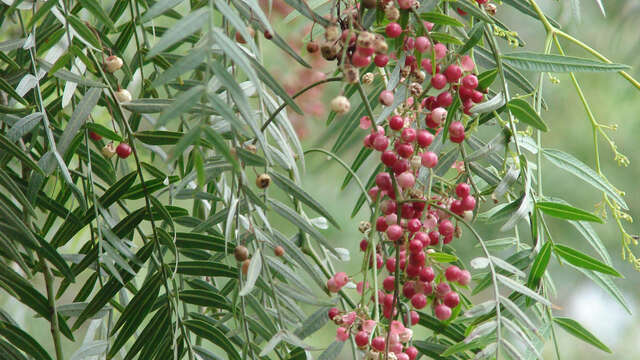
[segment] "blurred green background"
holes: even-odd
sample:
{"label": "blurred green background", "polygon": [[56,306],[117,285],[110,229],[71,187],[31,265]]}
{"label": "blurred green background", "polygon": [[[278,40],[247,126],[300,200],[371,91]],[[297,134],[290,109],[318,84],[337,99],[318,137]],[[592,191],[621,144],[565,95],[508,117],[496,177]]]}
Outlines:
{"label": "blurred green background", "polygon": [[[621,259],[621,236],[613,223],[594,226],[611,254],[617,269],[625,276],[625,280],[616,280],[635,315],[630,315],[603,291],[579,273],[552,260],[550,269],[560,294],[553,302],[558,308],[556,315],[576,318],[614,351],[610,356],[558,330],[562,359],[640,359],[640,324],[636,323],[640,293],[640,277],[631,264]],[[608,124],[619,124],[618,131],[608,133],[632,163],[627,167],[618,167],[605,143],[600,142],[602,168],[614,185],[626,191],[631,216],[640,220],[640,188],[636,185],[640,174],[640,155],[635,148],[639,131],[640,92],[615,73],[580,75],[579,79],[598,121]],[[558,1],[540,0],[540,5],[563,25],[564,30],[584,41],[616,62],[628,64],[634,67],[629,73],[639,78],[640,26],[636,18],[640,15],[640,1],[634,0],[605,2],[606,16],[602,15],[595,0]],[[349,215],[360,191],[352,184],[344,191],[339,191],[345,172],[337,164],[318,154],[310,154],[307,159],[307,171],[303,177],[304,188],[333,212],[342,225],[342,231],[331,229],[324,232],[336,246],[350,249],[351,261],[338,264],[349,273],[356,273],[360,265],[358,224],[366,215],[363,211],[353,219]],[[551,109],[542,115],[552,130],[543,137],[543,147],[557,148],[570,153],[591,166],[594,162],[591,127],[568,76],[558,75],[559,85],[545,79],[545,97]],[[328,85],[321,91],[312,92],[302,97],[303,107],[310,115],[303,118],[290,116],[301,136],[305,147],[320,146],[327,148],[333,144],[332,140],[326,141],[326,104],[340,90],[338,85]],[[313,60],[315,70],[305,70],[268,44],[264,46],[267,67],[294,92],[332,68],[327,63],[302,51],[304,57]],[[545,195],[563,197],[576,206],[590,210],[601,200],[600,195],[589,186],[574,179],[551,164],[544,163]],[[529,51],[540,51],[544,37],[542,26],[534,20],[504,6],[498,6],[498,16],[525,40]],[[34,319],[32,314],[6,294],[0,294],[0,307],[8,312],[48,349],[52,349],[48,324],[41,319]],[[277,31],[304,50],[303,38],[308,31],[307,20],[284,21],[287,10],[280,2],[274,2],[273,20]],[[555,241],[595,254],[573,228],[561,223],[551,222]],[[316,347],[326,347],[335,337],[335,325],[329,325],[308,339],[309,344]],[[480,254],[470,237],[464,236],[455,245],[465,262]],[[497,228],[479,225],[486,239],[510,236],[510,232],[500,234]],[[350,164],[359,146],[359,142],[339,155]],[[583,51],[566,45],[565,50],[572,55],[587,56]],[[639,224],[625,224],[630,234],[640,233]],[[80,345],[65,341],[65,352],[69,354]],[[553,348],[548,343],[544,358],[553,358]],[[275,223],[292,234],[294,228],[282,222]],[[351,353],[346,346],[341,358],[350,359]],[[501,46],[505,51],[509,45],[501,41]],[[416,333],[416,340],[425,334]],[[635,247],[636,253],[640,255],[640,247]],[[488,294],[480,294],[480,300]]]}

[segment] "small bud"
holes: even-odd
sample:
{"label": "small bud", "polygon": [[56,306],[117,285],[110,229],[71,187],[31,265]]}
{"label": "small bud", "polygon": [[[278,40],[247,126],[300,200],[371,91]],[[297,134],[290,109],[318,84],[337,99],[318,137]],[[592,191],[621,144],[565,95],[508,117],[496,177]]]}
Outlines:
{"label": "small bud", "polygon": [[377,35],[375,40],[373,44],[373,45],[375,52],[379,54],[383,54],[387,53],[388,49],[388,45],[385,40],[381,35]]}
{"label": "small bud", "polygon": [[358,229],[362,234],[366,233],[371,229],[371,225],[370,222],[366,221],[361,221],[359,224]]}
{"label": "small bud", "polygon": [[254,154],[257,152],[257,147],[255,145],[251,144],[247,144],[245,145],[244,146],[245,150],[246,150]]}
{"label": "small bud", "polygon": [[344,74],[344,78],[347,83],[353,84],[358,82],[359,74],[359,70],[353,66],[349,66],[345,65]]}
{"label": "small bud", "polygon": [[[393,22],[394,21],[398,20],[400,18],[400,14],[399,10],[395,7],[394,6],[390,6],[385,9],[385,16],[388,20]],[[393,3],[388,3],[391,4]]]}
{"label": "small bud", "polygon": [[123,67],[123,61],[120,57],[113,55],[110,56],[105,59],[105,68],[107,72],[112,73],[113,73]]}
{"label": "small bud", "polygon": [[263,189],[267,188],[270,184],[271,179],[269,175],[265,173],[261,174],[256,178],[256,186],[261,189]]}
{"label": "small bud", "polygon": [[339,48],[338,48],[331,43],[330,42],[326,42],[322,44],[320,48],[321,54],[323,58],[329,61],[336,59],[338,52]]}
{"label": "small bud", "polygon": [[497,9],[496,5],[492,3],[486,3],[484,6],[487,13],[488,13],[493,16],[496,15]]}
{"label": "small bud", "polygon": [[336,96],[331,102],[331,109],[338,114],[343,114],[349,111],[350,109],[350,103],[348,99],[346,97],[342,96]]}
{"label": "small bud", "polygon": [[265,30],[263,34],[265,38],[269,40],[273,38],[273,35],[267,30]]}
{"label": "small bud", "polygon": [[376,39],[374,34],[365,31],[365,32],[360,33],[357,38],[357,46],[364,48],[372,48],[374,44],[375,39]]}
{"label": "small bud", "polygon": [[415,71],[414,75],[416,82],[421,83],[419,84],[423,83],[426,77],[426,75],[424,71],[420,70],[416,72]]}
{"label": "small bud", "polygon": [[113,143],[109,143],[105,145],[101,150],[102,155],[106,158],[109,159],[114,156],[116,152],[116,148]]}
{"label": "small bud", "polygon": [[129,91],[125,89],[119,89],[119,90],[115,92],[115,96],[118,102],[124,103],[125,102],[130,102],[132,99],[132,97]]}
{"label": "small bud", "polygon": [[329,25],[325,30],[325,38],[328,42],[332,42],[337,40],[341,35],[342,32],[339,27],[334,25]]}
{"label": "small bud", "polygon": [[421,94],[423,89],[422,88],[421,84],[417,82],[412,82],[414,83],[411,83],[409,88],[411,93],[413,96],[417,96]]}
{"label": "small bud", "polygon": [[365,73],[362,78],[362,83],[366,85],[370,85],[373,81],[375,76],[373,73],[369,72],[367,73]]}

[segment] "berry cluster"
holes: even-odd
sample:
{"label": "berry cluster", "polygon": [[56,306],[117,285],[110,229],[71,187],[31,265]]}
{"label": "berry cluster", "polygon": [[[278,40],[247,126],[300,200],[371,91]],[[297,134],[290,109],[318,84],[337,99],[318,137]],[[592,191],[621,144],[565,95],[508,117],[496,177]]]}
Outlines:
{"label": "berry cluster", "polygon": [[[381,123],[374,123],[371,115],[360,117],[360,128],[371,129],[363,139],[363,146],[377,153],[383,170],[375,175],[375,185],[367,190],[376,211],[375,223],[360,228],[367,236],[359,243],[370,268],[374,266],[387,274],[382,276],[381,290],[370,295],[371,301],[379,304],[385,327],[375,328],[376,322],[363,306],[345,315],[335,308],[329,312],[329,317],[338,325],[337,340],[345,341],[351,334],[362,350],[393,353],[397,359],[414,359],[416,349],[406,344],[411,338],[410,326],[418,322],[420,316],[416,311],[430,306],[435,317],[442,321],[450,319],[461,301],[458,290],[469,285],[471,274],[455,265],[443,265],[430,255],[443,250],[443,246],[462,234],[453,214],[470,221],[477,204],[462,168],[453,181],[437,181],[439,186],[431,186],[434,170],[439,164],[438,151],[433,143],[440,133],[456,146],[466,140],[466,122],[474,105],[484,101],[485,93],[475,72],[475,63],[471,57],[449,51],[445,44],[432,41],[431,32],[435,25],[421,20],[416,24],[400,20],[400,14],[412,12],[416,3],[411,0],[382,1],[385,16],[389,22],[383,27],[371,32],[367,31],[358,24],[358,11],[346,11],[344,17],[326,28],[323,42],[319,47],[325,59],[337,61],[347,83],[370,84],[375,78],[375,67],[386,69],[381,74],[389,73],[386,68],[400,66],[400,79],[397,85],[379,92],[378,101],[384,107],[393,107],[392,114]],[[327,281],[328,291],[336,293],[349,281],[349,275],[340,271]],[[342,94],[331,101],[331,109],[338,114],[345,114],[352,108],[349,99]],[[358,283],[358,292],[367,297],[365,284]],[[405,319],[404,324],[396,320],[400,310]],[[308,47],[310,51],[319,48],[313,41]],[[371,70],[360,77],[359,68]],[[376,247],[371,245],[375,236],[380,239]],[[401,93],[397,91],[403,87],[409,91]]]}

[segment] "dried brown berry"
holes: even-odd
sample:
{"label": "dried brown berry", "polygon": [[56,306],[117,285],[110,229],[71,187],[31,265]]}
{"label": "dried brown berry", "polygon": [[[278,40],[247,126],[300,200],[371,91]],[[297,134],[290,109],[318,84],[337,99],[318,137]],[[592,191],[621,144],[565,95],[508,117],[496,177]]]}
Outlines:
{"label": "dried brown berry", "polygon": [[241,266],[241,268],[242,274],[246,276],[248,272],[248,270],[250,263],[250,259],[245,259],[247,260],[244,260]]}
{"label": "dried brown berry", "polygon": [[235,248],[234,252],[234,256],[238,262],[245,261],[248,257],[248,250],[245,246],[239,245]]}
{"label": "dried brown berry", "polygon": [[285,251],[283,247],[281,246],[276,246],[274,249],[274,254],[278,257],[280,257],[284,255]]}
{"label": "dried brown berry", "polygon": [[263,189],[269,186],[271,181],[271,179],[269,175],[265,173],[264,174],[260,174],[256,179],[256,186],[261,189]]}

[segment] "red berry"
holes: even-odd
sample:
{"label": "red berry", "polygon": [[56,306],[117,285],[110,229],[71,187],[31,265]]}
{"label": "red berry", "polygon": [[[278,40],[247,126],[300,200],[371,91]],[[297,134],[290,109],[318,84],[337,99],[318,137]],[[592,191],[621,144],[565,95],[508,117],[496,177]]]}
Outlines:
{"label": "red berry", "polygon": [[89,131],[89,136],[92,140],[97,141],[101,140],[103,138],[100,135],[92,131],[90,133]]}
{"label": "red berry", "polygon": [[437,101],[438,107],[449,107],[453,102],[453,97],[449,91],[444,91],[437,96]]}
{"label": "red berry", "polygon": [[409,251],[412,253],[417,253],[422,251],[423,249],[423,245],[421,241],[416,239],[413,239],[409,244]]}
{"label": "red berry", "polygon": [[362,56],[360,52],[355,52],[352,56],[351,61],[354,66],[359,68],[367,66],[371,62],[371,58],[368,56]]}
{"label": "red berry", "polygon": [[120,158],[125,159],[130,156],[130,155],[132,151],[131,147],[126,143],[120,143],[116,148],[116,152],[117,154]]}
{"label": "red berry", "polygon": [[430,245],[430,240],[427,234],[423,232],[419,231],[420,232],[416,232],[413,239],[421,242],[423,248]]}
{"label": "red berry", "polygon": [[463,198],[467,196],[469,196],[471,188],[470,187],[467,183],[460,183],[456,185],[455,191],[457,196],[461,198]]}
{"label": "red berry", "polygon": [[416,312],[412,310],[410,313],[411,323],[411,325],[416,325],[419,321],[419,314]]}
{"label": "red berry", "polygon": [[360,250],[364,252],[368,248],[368,244],[369,244],[366,238],[363,238],[360,243]]}
{"label": "red berry", "polygon": [[452,291],[445,295],[445,296],[443,301],[446,306],[453,309],[454,308],[459,304],[459,296],[456,292]]}
{"label": "red berry", "polygon": [[[410,346],[405,349],[405,353],[409,358],[409,360],[414,360],[417,358],[418,354],[418,350],[414,346]],[[412,325],[414,325],[413,322]],[[413,311],[412,312],[413,314]]]}
{"label": "red berry", "polygon": [[388,273],[393,273],[395,272],[396,264],[396,259],[393,257],[389,257],[386,262],[386,269],[390,272]]}
{"label": "red berry", "polygon": [[[417,233],[415,232],[419,231],[422,226],[422,224],[420,220],[416,218],[412,218],[414,219],[410,219],[407,223],[407,230],[412,233]],[[417,241],[421,242],[418,240],[417,240]]]}
{"label": "red berry", "polygon": [[413,306],[417,309],[421,309],[425,307],[427,303],[427,299],[425,295],[423,294],[416,294],[412,297],[411,298],[411,302]]}
{"label": "red berry", "polygon": [[434,311],[436,316],[439,320],[444,321],[450,318],[451,316],[451,309],[445,305],[444,304],[440,304],[436,306]]}
{"label": "red berry", "polygon": [[373,141],[373,148],[378,151],[382,151],[386,150],[389,145],[389,140],[386,136],[382,135],[377,135]]}
{"label": "red berry", "polygon": [[387,172],[377,173],[375,180],[376,184],[379,188],[384,190],[391,189],[392,185],[392,181],[390,176]]}
{"label": "red berry", "polygon": [[330,320],[333,320],[334,317],[338,316],[340,312],[338,308],[334,307],[328,311],[328,316]]}
{"label": "red berry", "polygon": [[454,227],[450,220],[446,219],[439,222],[438,229],[439,233],[445,236],[448,235],[453,234],[454,230]]}
{"label": "red berry", "polygon": [[374,350],[379,351],[379,352],[384,351],[386,342],[385,343],[385,338],[382,336],[378,336],[374,338],[373,338],[371,342],[371,345]]}
{"label": "red berry", "polygon": [[374,54],[375,50],[374,48],[370,47],[358,47],[360,46],[356,47],[356,53],[357,53],[361,56],[365,57],[369,57]]}
{"label": "red berry", "polygon": [[436,287],[436,293],[438,296],[439,297],[443,297],[451,291],[450,285],[448,283],[444,282],[440,282]]}
{"label": "red berry", "polygon": [[440,233],[436,230],[429,232],[430,244],[432,246],[434,246],[438,244],[440,236]]}
{"label": "red berry", "polygon": [[394,152],[392,151],[384,151],[381,155],[381,162],[388,167],[391,167],[396,162],[397,158]]}
{"label": "red berry", "polygon": [[478,87],[479,81],[478,83],[478,79],[474,74],[470,74],[465,76],[462,80],[462,86],[469,89],[475,89]]}
{"label": "red berry", "polygon": [[396,116],[392,116],[389,120],[389,127],[393,130],[397,131],[402,129],[404,126],[405,121],[404,120],[401,116],[395,115]]}
{"label": "red berry", "polygon": [[465,129],[463,124],[459,121],[455,121],[450,124],[449,129],[449,134],[453,137],[457,137],[464,136]]}
{"label": "red berry", "polygon": [[460,78],[462,74],[462,69],[458,66],[454,64],[450,64],[445,70],[444,74],[450,83],[457,82]]}
{"label": "red berry", "polygon": [[388,224],[386,222],[385,218],[381,216],[380,218],[379,216],[376,222],[376,231],[382,232],[387,230],[386,229],[388,228]]}
{"label": "red berry", "polygon": [[465,139],[464,133],[462,136],[458,136],[450,135],[450,141],[452,141],[454,143],[462,143]]}
{"label": "red berry", "polygon": [[392,167],[394,174],[398,175],[405,172],[409,169],[409,162],[405,159],[403,159],[399,158],[394,164]]}
{"label": "red berry", "polygon": [[369,334],[365,331],[360,331],[356,334],[355,339],[355,341],[358,347],[363,347],[367,345],[368,345],[369,339]]}
{"label": "red berry", "polygon": [[471,99],[474,103],[479,103],[483,101],[484,94],[481,92],[477,90],[474,90],[472,94]]}
{"label": "red berry", "polygon": [[422,266],[418,265],[412,264],[411,263],[407,265],[406,272],[408,277],[411,278],[417,277]]}
{"label": "red berry", "polygon": [[[410,255],[410,264],[413,265],[421,267],[425,264],[426,256],[424,252],[419,252]],[[419,269],[418,272],[413,275],[414,276],[418,276],[419,274]]]}
{"label": "red berry", "polygon": [[431,45],[430,42],[427,37],[423,36],[422,36],[415,38],[415,48],[418,52],[423,53],[428,50],[429,50]]}
{"label": "red berry", "polygon": [[393,306],[394,300],[394,295],[392,294],[386,294],[383,298],[382,305],[387,308],[391,308]]}
{"label": "red berry", "polygon": [[416,138],[419,146],[424,148],[429,146],[433,141],[434,137],[429,131],[425,130],[418,130]]}
{"label": "red berry", "polygon": [[403,129],[402,134],[401,132],[401,137],[404,142],[410,143],[416,140],[417,134],[417,133],[416,129],[408,127],[408,128]]}
{"label": "red berry", "polygon": [[464,209],[462,207],[462,201],[460,200],[456,200],[452,202],[450,206],[450,210],[454,213],[461,216],[464,211]]}
{"label": "red berry", "polygon": [[435,272],[431,266],[426,266],[421,269],[419,276],[420,280],[429,283],[434,280],[435,276]]}
{"label": "red berry", "polygon": [[389,60],[389,57],[385,54],[377,54],[374,58],[374,62],[377,67],[382,67],[386,66]]}
{"label": "red berry", "polygon": [[408,158],[413,154],[414,150],[412,145],[407,143],[402,143],[400,144],[399,144],[396,150],[398,154],[399,155],[404,158]]}
{"label": "red berry", "polygon": [[437,73],[431,79],[431,85],[436,89],[442,89],[446,86],[447,82],[447,78],[443,74]]}
{"label": "red berry", "polygon": [[438,158],[436,154],[434,152],[428,151],[421,154],[421,161],[422,165],[428,168],[432,168],[436,166],[438,162]]}
{"label": "red berry", "polygon": [[396,224],[392,224],[394,225],[391,225],[387,228],[386,233],[390,240],[395,242],[401,238],[403,234],[403,228]]}
{"label": "red berry", "polygon": [[407,281],[403,286],[402,292],[403,296],[404,296],[409,299],[416,293],[413,281]]}
{"label": "red berry", "polygon": [[454,282],[458,281],[461,272],[460,268],[454,265],[450,265],[445,271],[445,276],[448,282]]}
{"label": "red berry", "polygon": [[476,199],[472,196],[467,196],[463,198],[461,202],[461,206],[464,211],[470,211],[475,209],[476,203]]}
{"label": "red berry", "polygon": [[395,22],[391,22],[386,26],[385,31],[386,35],[391,38],[395,38],[401,35],[402,31],[402,27],[397,23]]}
{"label": "red berry", "polygon": [[386,291],[390,292],[394,291],[395,287],[395,277],[391,276],[387,276],[383,281],[383,287]]}
{"label": "red berry", "polygon": [[470,99],[473,95],[474,90],[470,88],[462,86],[460,88],[459,86],[458,92],[462,100]]}

